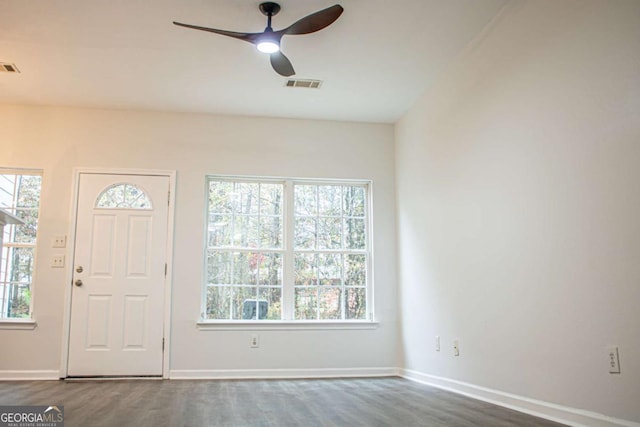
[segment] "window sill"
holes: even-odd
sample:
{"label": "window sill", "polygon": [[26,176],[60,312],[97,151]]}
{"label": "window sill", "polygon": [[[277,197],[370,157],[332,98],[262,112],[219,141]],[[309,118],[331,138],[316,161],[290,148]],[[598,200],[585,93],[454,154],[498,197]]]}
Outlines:
{"label": "window sill", "polygon": [[378,328],[379,323],[374,321],[200,321],[196,323],[198,329],[204,331],[241,331],[248,330],[252,331],[261,330],[372,330]]}
{"label": "window sill", "polygon": [[0,319],[0,330],[32,330],[36,328],[37,324],[34,319]]}

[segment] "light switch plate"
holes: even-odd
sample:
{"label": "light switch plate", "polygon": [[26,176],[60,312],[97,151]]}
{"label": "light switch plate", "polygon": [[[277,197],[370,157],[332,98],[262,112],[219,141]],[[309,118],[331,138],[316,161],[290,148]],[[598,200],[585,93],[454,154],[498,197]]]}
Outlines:
{"label": "light switch plate", "polygon": [[62,235],[58,236],[54,236],[52,246],[54,248],[65,248],[66,246],[66,236]]}

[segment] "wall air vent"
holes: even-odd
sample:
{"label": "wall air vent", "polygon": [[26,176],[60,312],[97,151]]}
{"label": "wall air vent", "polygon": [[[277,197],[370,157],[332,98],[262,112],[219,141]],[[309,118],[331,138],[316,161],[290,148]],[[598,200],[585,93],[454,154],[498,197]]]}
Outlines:
{"label": "wall air vent", "polygon": [[318,89],[322,85],[322,81],[320,80],[297,79],[288,79],[285,84],[286,87],[294,87],[303,88]]}
{"label": "wall air vent", "polygon": [[16,66],[15,64],[9,63],[4,63],[0,62],[0,72],[7,72],[14,73],[18,73],[20,72]]}

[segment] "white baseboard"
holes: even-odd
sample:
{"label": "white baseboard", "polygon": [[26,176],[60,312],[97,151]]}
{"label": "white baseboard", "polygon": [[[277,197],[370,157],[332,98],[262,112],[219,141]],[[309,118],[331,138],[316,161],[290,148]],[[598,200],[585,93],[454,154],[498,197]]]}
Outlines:
{"label": "white baseboard", "polygon": [[408,369],[399,369],[399,375],[407,379],[490,403],[542,418],[572,426],[607,427],[619,426],[632,427],[640,427],[640,423],[610,417],[597,413],[573,408],[503,392],[459,381],[437,376],[431,375]]}
{"label": "white baseboard", "polygon": [[8,381],[31,380],[60,380],[60,375],[59,371],[55,370],[0,370],[0,381]]}
{"label": "white baseboard", "polygon": [[370,368],[300,369],[246,369],[214,370],[171,370],[168,377],[175,380],[180,379],[273,379],[332,378],[355,377],[373,377],[398,376],[398,369],[392,367]]}

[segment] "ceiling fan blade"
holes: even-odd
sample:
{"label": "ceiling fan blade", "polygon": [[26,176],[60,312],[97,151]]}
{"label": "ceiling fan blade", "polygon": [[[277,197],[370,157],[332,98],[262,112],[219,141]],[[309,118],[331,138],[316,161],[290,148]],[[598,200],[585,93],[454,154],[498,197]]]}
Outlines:
{"label": "ceiling fan blade", "polygon": [[198,30],[205,31],[230,37],[249,42],[255,44],[257,39],[262,33],[244,33],[228,31],[205,27],[187,24],[182,23],[174,21],[173,20],[173,24],[184,27]]}
{"label": "ceiling fan blade", "polygon": [[307,16],[297,21],[287,28],[277,32],[280,33],[290,35],[297,35],[313,33],[322,29],[328,26],[338,19],[339,16],[343,13],[344,9],[339,5],[337,4]]}
{"label": "ceiling fan blade", "polygon": [[285,77],[293,76],[295,73],[294,69],[289,59],[280,51],[270,54],[271,64],[274,70],[279,74]]}

